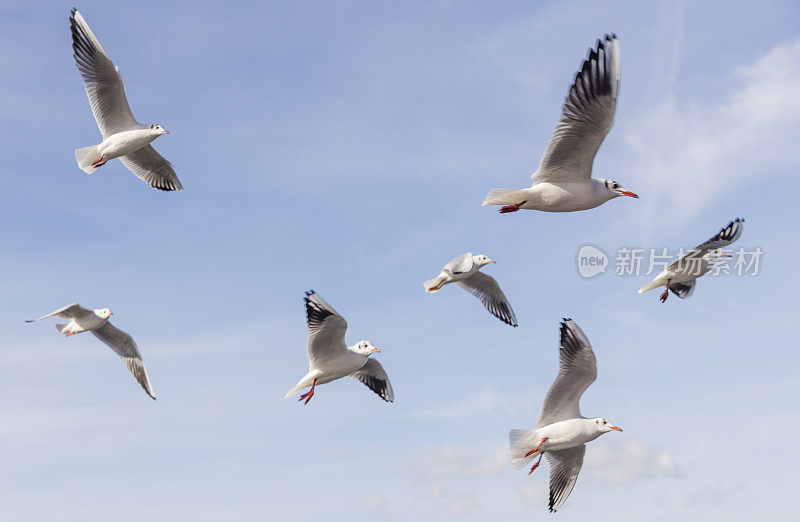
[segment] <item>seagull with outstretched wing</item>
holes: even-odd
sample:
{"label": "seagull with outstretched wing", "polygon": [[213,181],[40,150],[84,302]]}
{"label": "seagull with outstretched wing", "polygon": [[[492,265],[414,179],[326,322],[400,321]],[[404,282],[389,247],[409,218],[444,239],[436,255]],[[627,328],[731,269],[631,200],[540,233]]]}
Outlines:
{"label": "seagull with outstretched wing", "polygon": [[69,322],[56,324],[56,328],[67,337],[90,330],[94,335],[113,350],[124,362],[137,381],[151,398],[155,399],[155,395],[146,370],[136,343],[130,335],[112,325],[108,319],[113,314],[108,308],[89,310],[84,308],[77,303],[72,303],[50,313],[26,322],[32,322],[55,316],[69,320]]}
{"label": "seagull with outstretched wing", "polygon": [[183,189],[171,164],[149,144],[158,137],[169,132],[159,124],[142,125],[136,121],[129,106],[122,81],[121,75],[80,13],[73,8],[70,18],[73,54],[79,72],[83,80],[92,111],[103,138],[101,144],[77,149],[75,154],[78,165],[84,172],[91,174],[108,161],[118,157],[130,171],[156,189],[170,191]]}
{"label": "seagull with outstretched wing", "polygon": [[369,357],[380,350],[367,341],[363,340],[352,346],[347,346],[345,339],[347,324],[344,318],[340,315],[312,289],[306,293],[305,300],[309,336],[307,346],[309,369],[306,375],[293,387],[287,392],[284,398],[288,398],[304,388],[311,386],[310,390],[299,397],[307,404],[314,395],[316,386],[349,376],[359,380],[385,401],[394,402],[393,390],[387,374],[380,363]]}
{"label": "seagull with outstretched wing", "polygon": [[690,250],[668,266],[649,283],[641,288],[638,292],[640,294],[661,286],[665,286],[664,292],[659,296],[662,303],[666,301],[671,291],[680,298],[685,299],[691,296],[694,290],[697,279],[712,270],[718,259],[732,255],[722,250],[738,239],[743,231],[744,219],[738,217],[725,226],[714,236],[705,242]]}
{"label": "seagull with outstretched wing", "polygon": [[589,54],[574,79],[562,108],[562,115],[536,172],[532,175],[533,183],[531,187],[519,190],[507,189],[491,189],[482,205],[502,205],[501,213],[515,212],[521,209],[551,212],[571,212],[594,208],[614,198],[622,196],[638,198],[636,194],[623,188],[618,182],[608,179],[595,179],[591,177],[594,158],[613,123],[620,83],[620,48],[616,35],[606,35],[602,41],[598,40],[595,48],[589,50]]}
{"label": "seagull with outstretched wing", "polygon": [[535,430],[513,429],[509,435],[512,466],[516,469],[523,467],[538,456],[537,462],[533,464],[529,474],[538,467],[543,455],[547,457],[551,469],[550,483],[549,508],[551,512],[558,510],[564,503],[574,487],[583,462],[587,443],[608,432],[622,430],[604,418],[586,418],[581,415],[579,402],[582,395],[597,377],[596,359],[586,336],[573,320],[564,318],[560,328],[560,368],[559,373],[547,392]]}

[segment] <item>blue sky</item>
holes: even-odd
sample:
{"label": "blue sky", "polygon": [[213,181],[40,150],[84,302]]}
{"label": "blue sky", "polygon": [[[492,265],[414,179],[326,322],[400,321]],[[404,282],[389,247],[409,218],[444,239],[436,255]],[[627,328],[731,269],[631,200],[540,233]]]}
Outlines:
{"label": "blue sky", "polygon": [[[71,55],[67,3],[2,4],[0,165],[4,343],[0,356],[0,518],[7,520],[431,520],[546,519],[546,468],[531,476],[509,469],[505,447],[508,429],[534,427],[542,399],[557,370],[557,321],[570,316],[585,330],[598,357],[599,377],[581,401],[584,415],[607,417],[625,429],[591,443],[577,488],[557,516],[561,520],[793,520],[798,486],[796,338],[797,247],[789,224],[796,220],[796,141],[800,131],[800,7],[794,2],[502,2],[330,3],[88,2],[77,5],[122,73],[134,115],[171,130],[154,144],[174,165],[186,192],[153,191],[114,160],[90,177],[77,168],[72,150],[98,142],[99,136]],[[622,87],[614,126],[596,159],[594,176],[616,179],[642,199],[616,199],[593,211],[562,215],[530,212],[502,215],[480,204],[488,188],[526,186],[555,125],[566,89],[587,48],[606,31],[618,33],[622,50]],[[621,247],[692,247],[738,215],[748,219],[739,246],[764,250],[759,276],[705,278],[690,300],[658,303],[656,292],[637,295],[647,276],[579,278],[574,255],[587,242],[612,252]],[[355,380],[324,385],[307,407],[281,398],[306,370],[303,291],[313,287],[349,320],[348,343],[367,338],[378,347],[395,389],[396,404],[385,404]],[[60,339],[51,324],[22,322],[73,301],[115,311],[115,324],[136,337],[159,401],[150,401],[111,352],[89,335]],[[521,324],[516,330],[500,323],[458,287],[427,296],[420,285],[452,257],[469,250],[500,261],[486,270],[502,284]]]}

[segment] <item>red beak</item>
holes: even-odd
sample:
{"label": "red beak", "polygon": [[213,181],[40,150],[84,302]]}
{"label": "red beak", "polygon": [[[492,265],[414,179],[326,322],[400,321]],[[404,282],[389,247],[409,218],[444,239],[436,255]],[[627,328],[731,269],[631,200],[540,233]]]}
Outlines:
{"label": "red beak", "polygon": [[639,197],[639,196],[632,192],[628,191],[619,191],[619,193],[625,196],[626,196],[638,199]]}
{"label": "red beak", "polygon": [[380,349],[373,347],[372,351],[373,353],[377,352],[380,353],[381,351]]}
{"label": "red beak", "polygon": [[611,426],[610,429],[621,432],[624,431],[619,427],[615,426]]}

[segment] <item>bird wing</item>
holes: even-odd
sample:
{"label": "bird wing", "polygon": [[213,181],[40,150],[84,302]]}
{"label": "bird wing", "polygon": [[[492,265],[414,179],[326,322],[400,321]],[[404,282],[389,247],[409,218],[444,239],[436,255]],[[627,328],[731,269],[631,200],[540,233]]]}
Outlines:
{"label": "bird wing", "polygon": [[344,318],[340,315],[314,291],[306,292],[305,300],[309,337],[307,347],[307,351],[310,367],[317,368],[326,362],[346,355],[347,349],[345,342],[345,336],[347,324]]}
{"label": "bird wing", "polygon": [[393,402],[394,398],[393,390],[387,374],[382,366],[376,359],[370,358],[365,365],[355,372],[350,375],[360,381],[377,394],[385,401],[389,402]]}
{"label": "bird wing", "polygon": [[91,311],[81,307],[78,303],[74,303],[65,306],[45,315],[32,320],[26,320],[26,322],[32,322],[54,316],[57,316],[68,319],[72,319],[92,313]]}
{"label": "bird wing", "polygon": [[162,191],[184,190],[170,162],[163,157],[150,145],[147,145],[129,154],[120,157],[121,162],[132,172],[139,178],[143,180],[153,187]]}
{"label": "bird wing", "polygon": [[560,330],[560,370],[555,380],[547,392],[537,424],[537,429],[556,422],[570,419],[581,418],[579,401],[583,393],[597,377],[596,359],[589,342],[585,335],[576,323],[570,319],[563,319]]}
{"label": "bird wing", "polygon": [[550,512],[554,512],[560,508],[566,500],[575,486],[578,475],[581,469],[586,449],[585,443],[581,445],[566,449],[551,451],[547,451],[545,455],[550,466],[550,484],[549,507]]}
{"label": "bird wing", "polygon": [[442,269],[448,271],[452,274],[459,274],[469,272],[474,264],[472,252],[468,252],[455,258],[446,264]]}
{"label": "bird wing", "polygon": [[744,219],[740,218],[736,218],[724,227],[714,236],[705,242],[699,245],[694,249],[704,253],[713,250],[728,246],[739,238],[743,230]]}
{"label": "bird wing", "polygon": [[518,326],[517,320],[513,311],[507,299],[494,278],[478,271],[464,280],[457,281],[456,284],[478,298],[488,311],[507,324],[515,327]]}
{"label": "bird wing", "polygon": [[122,357],[127,367],[138,382],[151,398],[155,399],[154,391],[152,387],[139,351],[135,342],[131,336],[125,332],[120,330],[107,321],[104,325],[92,331],[95,336],[108,346],[118,355]]}
{"label": "bird wing", "polygon": [[669,288],[674,294],[682,299],[686,299],[692,295],[697,280],[692,280],[686,282],[670,283]]}
{"label": "bird wing", "polygon": [[122,80],[117,68],[113,63],[79,12],[73,9],[70,18],[73,54],[77,67],[85,83],[85,89],[95,118],[103,138],[138,125],[131,111],[126,97]]}
{"label": "bird wing", "polygon": [[537,170],[532,176],[534,183],[545,182],[578,182],[590,180],[594,157],[613,123],[620,80],[620,49],[616,35],[606,36],[603,41],[597,40],[596,49],[590,49],[588,57],[583,63],[582,69],[576,74],[562,108],[562,115]]}

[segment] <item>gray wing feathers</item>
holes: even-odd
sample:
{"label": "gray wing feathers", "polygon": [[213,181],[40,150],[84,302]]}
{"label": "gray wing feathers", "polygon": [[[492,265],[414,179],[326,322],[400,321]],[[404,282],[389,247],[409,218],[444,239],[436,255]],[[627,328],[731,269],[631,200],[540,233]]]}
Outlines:
{"label": "gray wing feathers", "polygon": [[375,359],[370,358],[364,366],[350,375],[364,384],[381,397],[384,401],[393,402],[394,398],[393,390],[387,374],[380,363]]}
{"label": "gray wing feathers", "polygon": [[160,155],[150,144],[129,154],[120,157],[121,162],[134,174],[154,188],[165,191],[184,190],[170,162]]}
{"label": "gray wing feathers", "polygon": [[309,337],[307,347],[310,366],[314,366],[326,360],[345,355],[347,348],[345,342],[345,336],[347,324],[343,317],[339,314],[313,290],[306,292],[305,301]]}
{"label": "gray wing feathers", "polygon": [[68,319],[72,319],[91,313],[91,311],[81,307],[78,303],[74,303],[65,306],[48,314],[42,316],[32,320],[26,320],[26,322],[32,322],[51,317],[56,316]]}
{"label": "gray wing feathers", "polygon": [[595,49],[591,49],[581,69],[576,75],[562,108],[562,116],[534,176],[535,183],[549,181],[585,181],[590,179],[594,157],[613,123],[619,86],[620,70],[620,54],[618,41],[615,35],[606,35],[603,41],[598,41]]}
{"label": "gray wing feathers", "polygon": [[473,256],[471,252],[468,252],[455,258],[445,265],[442,269],[448,271],[452,274],[459,274],[469,272],[472,268],[474,264],[473,260]]}
{"label": "gray wing feathers", "polygon": [[70,25],[72,36],[73,55],[78,69],[85,83],[85,88],[95,119],[104,138],[138,124],[132,114],[125,93],[121,77],[117,69],[79,12],[73,9],[70,18]]}
{"label": "gray wing feathers", "polygon": [[131,336],[125,332],[118,329],[107,321],[104,325],[97,329],[91,331],[95,336],[108,346],[118,355],[123,358],[126,366],[149,396],[155,399],[154,393],[137,345]]}
{"label": "gray wing feathers", "polygon": [[736,241],[740,237],[743,230],[744,219],[740,218],[736,218],[724,227],[714,236],[694,249],[703,252],[725,247]]}
{"label": "gray wing feathers", "polygon": [[513,311],[506,297],[495,280],[491,277],[481,272],[475,272],[474,274],[463,280],[455,282],[456,284],[478,298],[488,311],[507,324],[515,327],[518,326],[517,320]]}
{"label": "gray wing feathers", "polygon": [[597,377],[596,359],[589,342],[585,335],[575,322],[570,319],[563,319],[560,330],[560,372],[549,389],[545,398],[537,425],[537,429],[555,422],[571,419],[581,418],[579,403],[582,394]]}
{"label": "gray wing feathers", "polygon": [[550,466],[550,483],[549,506],[550,512],[554,512],[562,506],[570,494],[576,484],[577,478],[582,466],[586,448],[585,444],[580,444],[582,445],[566,449],[553,451],[547,451],[545,455]]}

